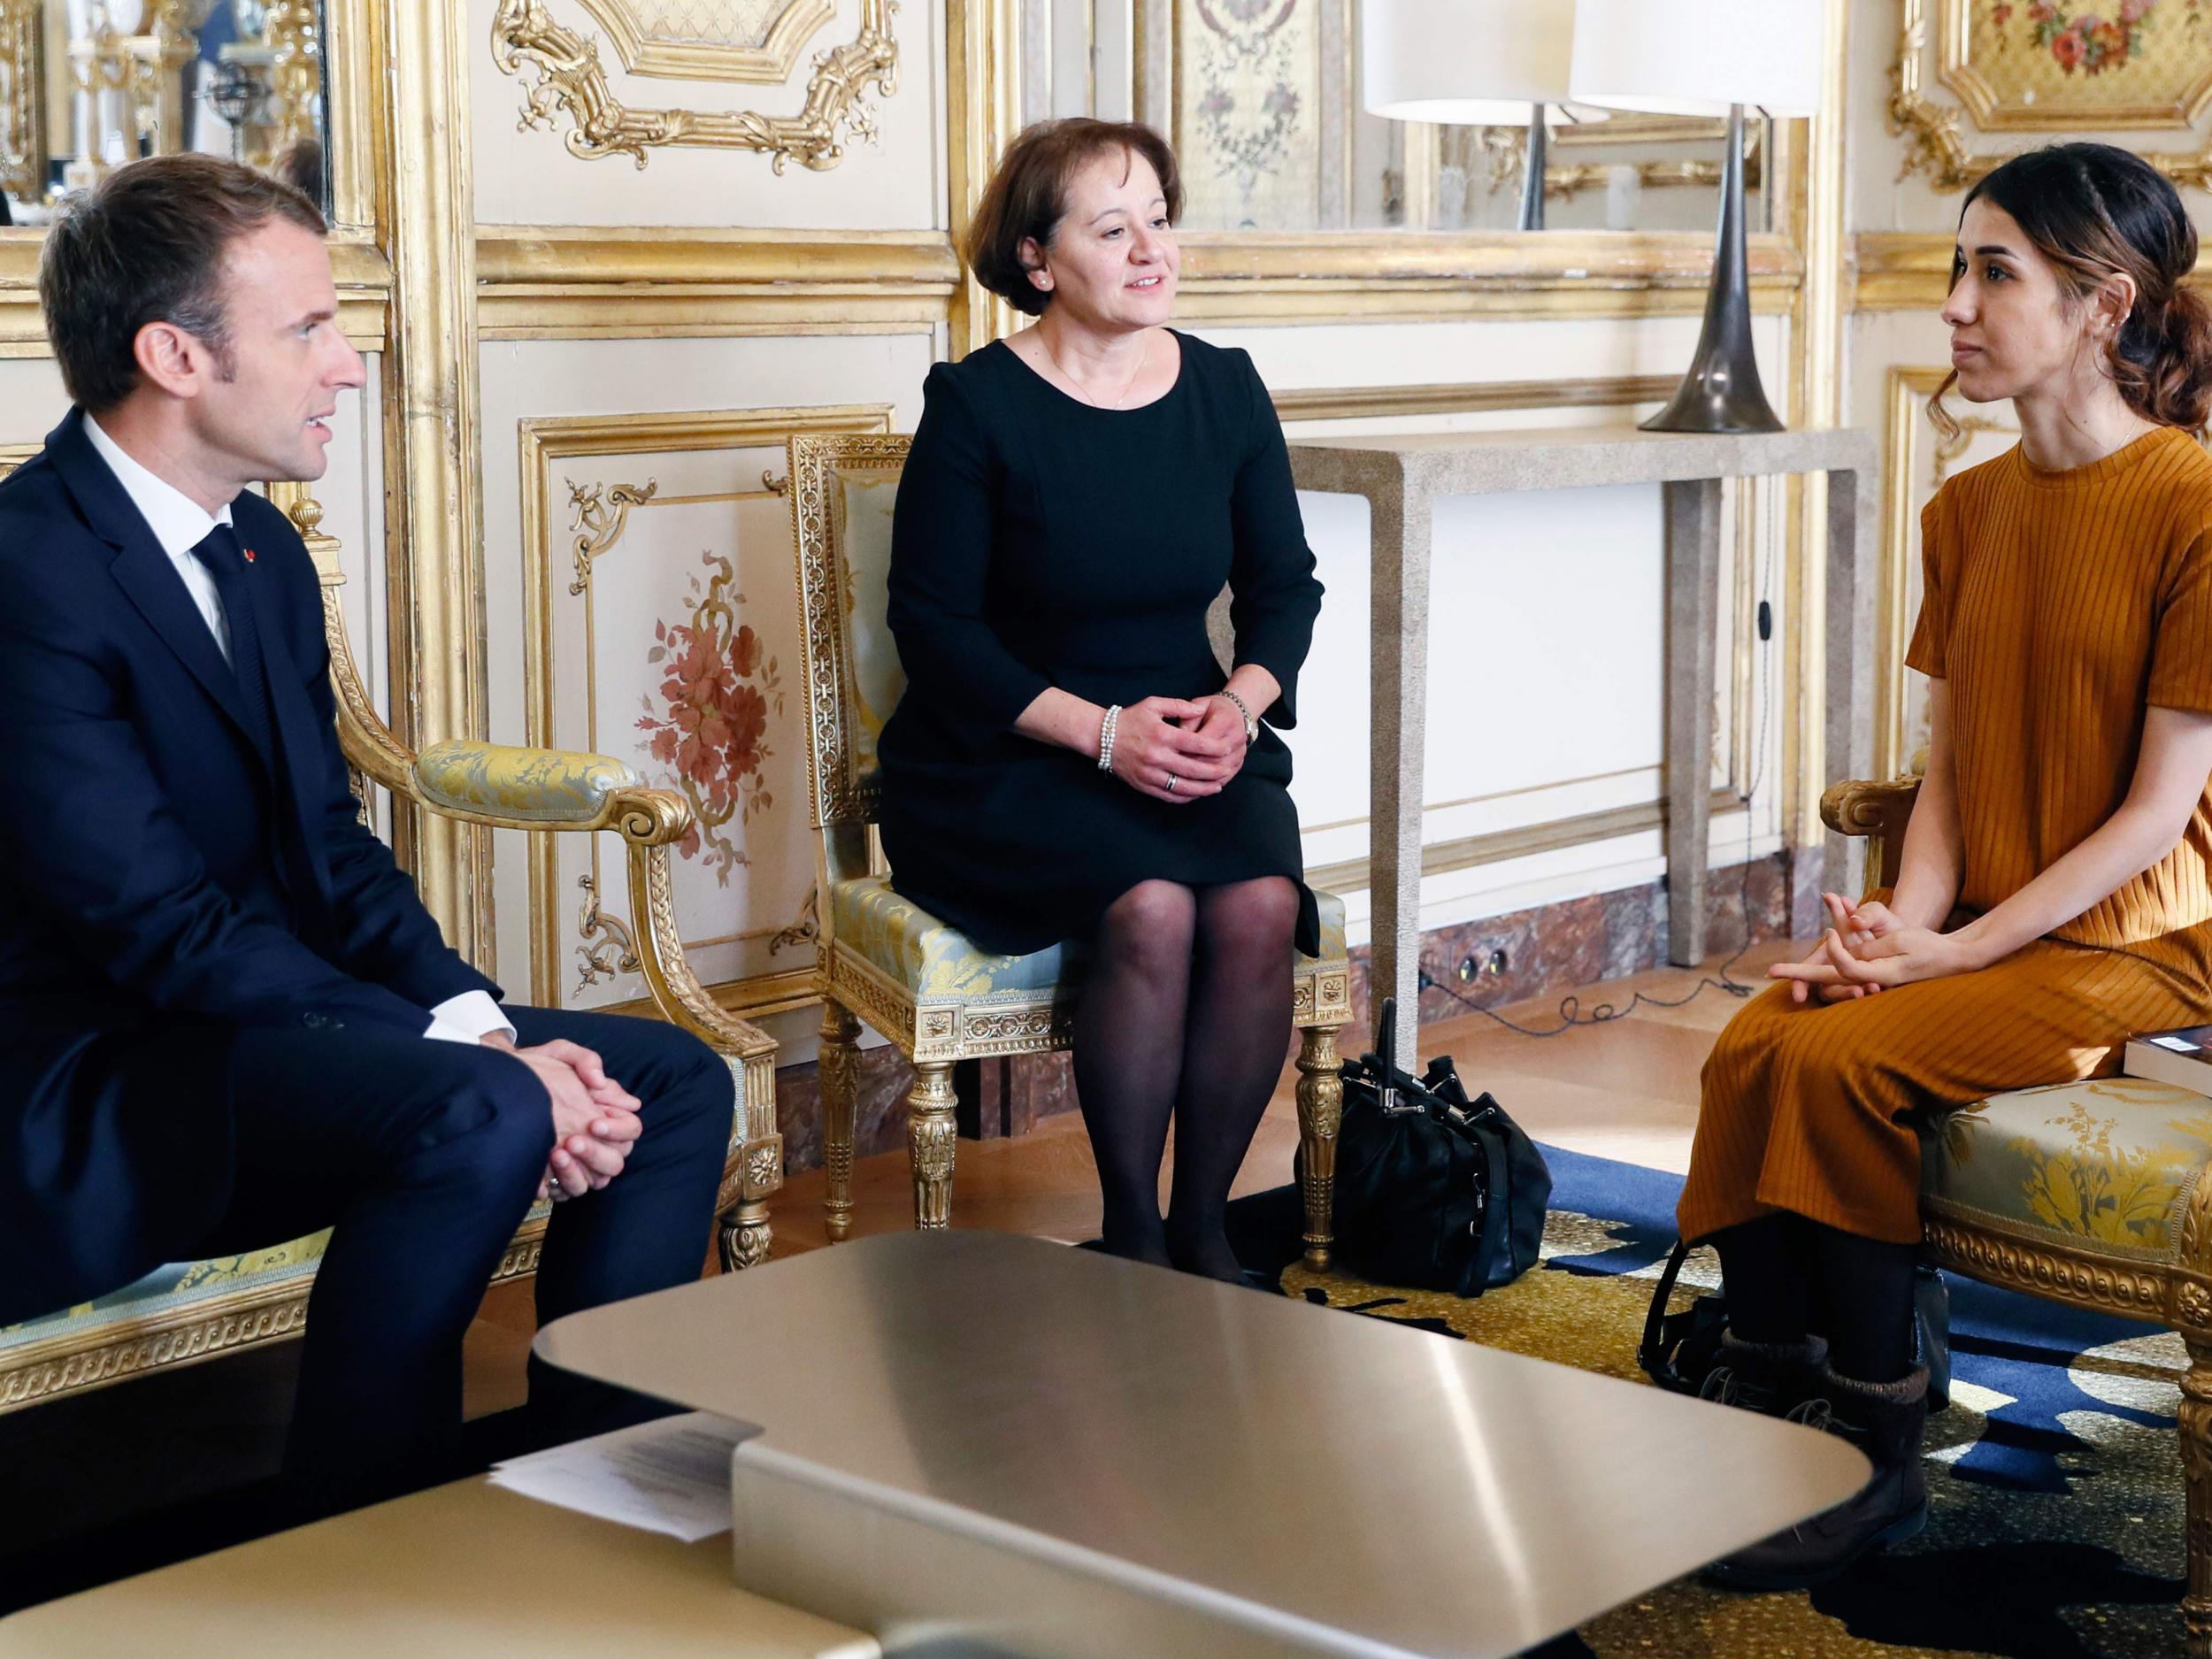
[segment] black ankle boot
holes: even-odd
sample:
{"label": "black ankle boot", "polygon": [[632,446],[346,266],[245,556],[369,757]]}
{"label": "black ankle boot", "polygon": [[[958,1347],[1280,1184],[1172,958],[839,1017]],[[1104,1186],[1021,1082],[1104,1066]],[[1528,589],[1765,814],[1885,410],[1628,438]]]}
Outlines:
{"label": "black ankle boot", "polygon": [[1802,1422],[1841,1434],[1865,1453],[1874,1465],[1871,1480],[1849,1501],[1720,1561],[1705,1571],[1709,1581],[1728,1587],[1755,1590],[1797,1589],[1821,1583],[1839,1575],[1862,1555],[1916,1534],[1926,1524],[1927,1502],[1921,1453],[1926,1416],[1928,1371],[1918,1366],[1901,1379],[1881,1386],[1825,1372],[1823,1395],[1808,1401],[1789,1414]]}
{"label": "black ankle boot", "polygon": [[1821,1337],[1810,1336],[1793,1344],[1770,1344],[1745,1341],[1731,1332],[1723,1332],[1715,1363],[1700,1387],[1700,1399],[1773,1416],[1783,1416],[1804,1401],[1821,1394],[1826,1369],[1827,1344]]}

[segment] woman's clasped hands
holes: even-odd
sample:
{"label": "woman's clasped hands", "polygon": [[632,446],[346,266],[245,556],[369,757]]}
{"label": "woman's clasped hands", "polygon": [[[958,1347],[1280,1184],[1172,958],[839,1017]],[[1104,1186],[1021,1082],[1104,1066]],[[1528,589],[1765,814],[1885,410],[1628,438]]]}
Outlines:
{"label": "woman's clasped hands", "polygon": [[1247,750],[1241,722],[1231,712],[1225,719],[1217,711],[1228,706],[1218,699],[1194,700],[1155,696],[1124,707],[1118,716],[1110,767],[1116,776],[1141,793],[1171,803],[1181,803],[1218,794],[1240,769]]}
{"label": "woman's clasped hands", "polygon": [[1981,965],[1966,937],[1909,924],[1878,900],[1853,905],[1834,893],[1823,895],[1831,922],[1818,946],[1803,961],[1775,964],[1769,970],[1770,977],[1792,982],[1792,1001],[1801,1004],[1816,997],[1824,1003],[1855,1000],[1897,986],[1970,972]]}

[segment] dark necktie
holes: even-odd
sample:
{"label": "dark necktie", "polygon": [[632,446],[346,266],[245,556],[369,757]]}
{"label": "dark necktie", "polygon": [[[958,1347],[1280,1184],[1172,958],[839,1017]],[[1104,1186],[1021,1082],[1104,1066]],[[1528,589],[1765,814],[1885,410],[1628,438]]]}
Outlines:
{"label": "dark necktie", "polygon": [[232,527],[219,523],[191,551],[214,580],[227,623],[231,665],[236,680],[249,736],[273,768],[278,761],[273,731],[267,679],[251,596],[248,589],[249,568]]}

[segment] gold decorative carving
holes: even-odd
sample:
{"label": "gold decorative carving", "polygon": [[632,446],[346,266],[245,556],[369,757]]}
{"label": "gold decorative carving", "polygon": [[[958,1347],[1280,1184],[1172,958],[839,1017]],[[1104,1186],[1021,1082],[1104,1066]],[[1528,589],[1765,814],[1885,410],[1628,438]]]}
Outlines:
{"label": "gold decorative carving", "polygon": [[265,141],[267,156],[275,159],[295,142],[319,135],[319,106],[323,92],[322,51],[314,0],[272,0],[265,19],[264,44],[271,54],[267,73],[272,123]]}
{"label": "gold decorative carving", "polygon": [[26,203],[38,203],[45,195],[47,169],[45,67],[42,17],[45,0],[0,0],[0,191]]}
{"label": "gold decorative carving", "polygon": [[[1891,68],[1891,91],[1887,109],[1889,131],[1909,141],[1899,178],[1923,173],[1931,188],[1939,193],[1959,192],[1971,186],[2005,158],[2005,155],[1971,152],[1961,132],[1961,111],[1932,104],[1922,94],[1922,61],[1928,42],[1927,0],[1901,0],[1897,54]],[[2178,186],[2212,189],[2212,139],[2198,152],[2146,151],[2143,157]],[[2080,116],[2062,112],[2047,118],[2026,116],[2005,119],[2001,125],[2060,131],[2074,131],[2085,125]],[[1950,18],[1963,19],[1960,0],[1944,0]],[[1958,60],[1959,48],[1947,43],[1947,64]],[[2189,119],[2201,110],[2201,92]],[[2107,120],[2106,125],[2125,126],[2137,123]]]}
{"label": "gold decorative carving", "polygon": [[612,979],[619,974],[638,972],[641,964],[631,932],[626,921],[603,912],[595,879],[588,873],[580,876],[578,884],[585,895],[578,926],[582,941],[575,948],[580,962],[578,987],[580,990],[603,979]]}
{"label": "gold decorative carving", "polygon": [[840,1241],[850,1236],[853,1206],[851,1187],[855,1147],[855,1117],[859,1087],[859,1022],[833,997],[824,998],[818,1063],[823,1115],[823,1140],[826,1176],[825,1225],[831,1241]]}
{"label": "gold decorative carving", "polygon": [[844,630],[846,574],[836,555],[832,497],[838,477],[846,471],[893,470],[902,465],[911,440],[910,435],[883,434],[796,437],[790,445],[789,484],[795,494],[794,518],[807,664],[809,787],[818,826],[872,823],[878,812],[876,780],[860,773],[840,700],[847,681]]}
{"label": "gold decorative carving", "polygon": [[890,31],[895,0],[861,0],[860,32],[852,42],[817,55],[802,112],[794,118],[675,109],[651,111],[629,110],[611,92],[595,42],[556,22],[543,0],[499,0],[492,25],[492,54],[503,73],[529,75],[519,127],[555,129],[557,111],[565,109],[574,125],[563,135],[569,152],[588,161],[626,153],[642,169],[653,147],[699,147],[749,150],[767,153],[779,175],[792,159],[816,172],[835,167],[842,159],[844,136],[872,142],[877,138],[874,113],[864,96],[871,84],[886,98],[896,93],[899,50]]}
{"label": "gold decorative carving", "polygon": [[1985,1281],[2088,1309],[2162,1322],[2167,1317],[2167,1274],[2047,1244],[2032,1243],[1994,1233],[1945,1217],[1924,1213],[1924,1241],[1935,1260]]}
{"label": "gold decorative carving", "polygon": [[568,588],[570,595],[582,596],[589,588],[593,562],[618,541],[626,527],[629,511],[651,500],[657,492],[657,480],[649,480],[643,486],[616,484],[603,491],[600,484],[580,485],[569,480],[570,503],[573,513],[570,527],[575,534],[572,547],[575,575]]}
{"label": "gold decorative carving", "polygon": [[909,1134],[915,1203],[915,1224],[918,1230],[941,1230],[949,1226],[951,1194],[956,1153],[956,1096],[950,1061],[918,1062],[909,1098]]}
{"label": "gold decorative carving", "polygon": [[2186,1343],[2191,1363],[2184,1378],[2177,1416],[2185,1494],[2185,1540],[2186,1578],[2181,1602],[2187,1654],[2193,1659],[2212,1654],[2212,1343],[2193,1338]]}
{"label": "gold decorative carving", "polygon": [[[1692,187],[1717,188],[1723,176],[1721,161],[1679,158],[1647,160],[1627,164],[1552,162],[1545,169],[1546,198],[1571,201],[1585,189],[1607,188],[1617,164],[1631,166],[1640,189]],[[1525,127],[1487,127],[1482,129],[1482,147],[1488,158],[1487,192],[1494,196],[1509,187],[1517,188],[1525,171],[1527,133]],[[1763,172],[1762,123],[1747,125],[1744,146],[1744,180],[1747,190],[1759,188]],[[1612,123],[1592,123],[1596,131],[1589,142],[1609,135],[1601,130]]]}
{"label": "gold decorative carving", "polygon": [[799,917],[790,925],[775,933],[770,941],[768,949],[772,956],[787,948],[796,949],[814,944],[819,938],[819,921],[818,905],[818,886],[810,887],[802,905]]}
{"label": "gold decorative carving", "polygon": [[626,72],[641,76],[783,85],[806,42],[835,17],[829,0],[783,0],[764,22],[761,5],[719,0],[578,0],[606,30]]}
{"label": "gold decorative carving", "polygon": [[718,1249],[723,1271],[734,1272],[761,1264],[771,1257],[772,1243],[771,1225],[764,1212],[757,1215],[744,1215],[724,1225],[719,1231]]}
{"label": "gold decorative carving", "polygon": [[1305,1218],[1304,1262],[1317,1271],[1329,1266],[1332,1245],[1334,1164],[1341,1116],[1342,1086],[1333,1025],[1309,1025],[1303,1027],[1296,1067],[1300,1075],[1295,1089],[1301,1141],[1300,1177]]}

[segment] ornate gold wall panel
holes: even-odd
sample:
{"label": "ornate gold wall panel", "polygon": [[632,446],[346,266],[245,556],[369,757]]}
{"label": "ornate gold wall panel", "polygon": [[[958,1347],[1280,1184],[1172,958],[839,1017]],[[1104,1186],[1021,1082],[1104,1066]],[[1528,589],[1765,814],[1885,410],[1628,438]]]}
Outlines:
{"label": "ornate gold wall panel", "polygon": [[615,96],[595,42],[557,22],[544,0],[500,0],[492,25],[491,49],[496,65],[507,74],[527,76],[520,125],[554,131],[563,111],[572,124],[562,136],[569,153],[588,161],[624,154],[642,169],[653,147],[692,147],[744,150],[766,153],[778,174],[794,159],[812,171],[832,169],[842,159],[845,138],[874,142],[874,115],[864,96],[870,88],[887,98],[896,92],[899,50],[890,29],[895,0],[861,0],[861,25],[855,41],[817,56],[802,112],[794,118],[682,109],[633,110]]}
{"label": "ornate gold wall panel", "polygon": [[[2146,127],[2187,127],[2202,113],[2212,96],[2212,39],[2193,44],[2206,69],[2185,81],[2171,97],[2154,104],[2133,104],[2124,96],[2058,101],[2030,98],[2031,77],[2022,72],[2030,59],[2050,50],[2048,43],[2031,40],[2018,47],[2019,61],[2007,71],[2004,84],[1993,84],[1987,42],[1977,59],[1968,0],[1938,0],[1941,78],[1966,100],[1966,110],[1947,109],[1929,101],[1922,92],[1922,65],[1929,38],[1930,0],[1899,0],[1899,29],[1888,104],[1889,130],[1909,141],[1901,172],[1924,173],[1931,188],[1942,193],[1962,191],[2002,161],[2004,154],[1973,151],[1961,131],[1962,115],[1971,116],[1979,128],[2063,133]],[[2212,189],[2212,138],[2197,151],[2147,150],[2141,153],[2178,185]],[[2060,84],[2085,85],[2093,78],[2085,58],[2077,61]],[[2125,52],[2107,71],[2117,78],[2127,74]],[[2166,10],[2178,18],[2183,0],[2164,0]],[[2030,9],[2024,3],[2016,9],[2023,27]],[[2074,21],[2087,21],[2086,9]],[[2212,33],[2212,17],[2202,27]]]}
{"label": "ornate gold wall panel", "polygon": [[605,28],[626,72],[641,76],[783,85],[788,79],[803,46],[835,16],[831,0],[577,0]]}
{"label": "ornate gold wall panel", "polygon": [[[1862,232],[1852,239],[1854,250],[1851,263],[1853,310],[1867,311],[1924,311],[1932,315],[1940,310],[1948,290],[1955,236],[1940,232]],[[2201,249],[2193,279],[2200,284],[2212,279],[2212,248]]]}
{"label": "ornate gold wall panel", "polygon": [[[634,731],[601,726],[601,606],[594,569],[604,558],[625,556],[636,516],[664,506],[703,505],[781,493],[782,480],[770,476],[736,490],[681,495],[663,488],[660,476],[672,458],[706,452],[780,449],[792,432],[887,432],[888,404],[550,418],[522,422],[518,434],[525,604],[526,741],[534,743],[557,734],[557,608],[581,616],[583,726],[559,733],[633,762],[646,774],[675,766],[674,787],[716,791],[694,802],[702,840],[685,848],[686,866],[718,870],[718,889],[734,866],[750,864],[739,810],[772,781],[757,766],[738,780],[694,775],[677,744],[743,701],[766,721],[755,681],[773,694],[778,663],[796,664],[803,641],[768,634],[739,642],[738,631],[751,632],[740,581],[749,582],[756,600],[790,587],[787,526],[777,539],[768,566],[740,570],[737,552],[705,554],[709,580],[673,626],[664,622],[635,643],[666,664],[687,653],[698,658],[691,669],[653,669],[703,687],[715,716],[650,706]],[[563,1006],[571,990],[612,978],[634,919],[611,915],[595,839],[581,887],[564,892],[557,849],[534,837],[530,850],[531,1001]],[[775,969],[710,988],[722,1005],[751,1018],[794,1006],[811,995],[810,945],[801,970]],[[802,868],[764,873],[788,877],[792,914],[745,932],[684,939],[687,953],[767,938],[808,945],[793,924],[811,910],[812,836]],[[624,601],[634,600],[644,576],[633,567],[625,576]],[[764,755],[773,734],[764,723],[751,746]],[[580,918],[573,950],[561,944],[573,916]],[[803,786],[791,789],[787,810],[799,810]],[[572,966],[579,982],[563,984]]]}

